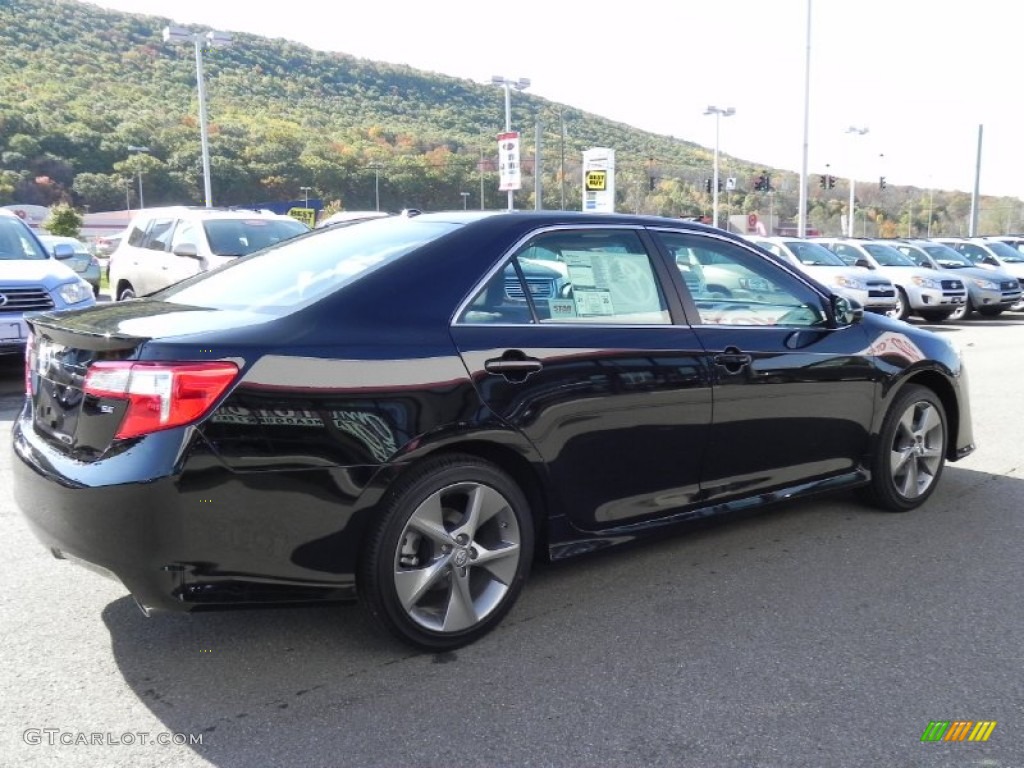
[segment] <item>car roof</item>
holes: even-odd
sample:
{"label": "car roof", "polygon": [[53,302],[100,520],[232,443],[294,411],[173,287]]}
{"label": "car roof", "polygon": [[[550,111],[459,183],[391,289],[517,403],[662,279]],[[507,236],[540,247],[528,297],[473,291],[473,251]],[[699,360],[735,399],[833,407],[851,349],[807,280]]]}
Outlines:
{"label": "car roof", "polygon": [[136,212],[135,218],[149,218],[167,216],[197,219],[242,219],[263,218],[299,220],[284,214],[279,214],[266,209],[223,207],[210,208],[199,206],[164,206],[166,207],[148,208]]}

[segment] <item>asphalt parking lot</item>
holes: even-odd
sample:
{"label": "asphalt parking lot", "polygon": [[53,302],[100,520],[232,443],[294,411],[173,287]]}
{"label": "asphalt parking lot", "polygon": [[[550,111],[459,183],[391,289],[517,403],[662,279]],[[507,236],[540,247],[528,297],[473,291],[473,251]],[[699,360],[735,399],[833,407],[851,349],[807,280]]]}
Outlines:
{"label": "asphalt parking lot", "polygon": [[[922,509],[901,516],[872,511],[849,495],[812,500],[700,526],[636,546],[537,568],[514,610],[498,629],[470,647],[446,654],[416,653],[374,632],[357,605],[143,617],[120,585],[52,557],[31,535],[11,498],[9,428],[20,403],[21,363],[0,359],[0,579],[0,622],[6,649],[0,660],[0,764],[15,766],[494,766],[1024,766],[1024,621],[1022,541],[1024,537],[1024,401],[1024,314],[931,327],[958,343],[969,366],[977,452],[947,469],[938,491]],[[996,721],[987,742],[921,742],[930,721]],[[197,739],[202,743],[157,745],[156,740]]]}

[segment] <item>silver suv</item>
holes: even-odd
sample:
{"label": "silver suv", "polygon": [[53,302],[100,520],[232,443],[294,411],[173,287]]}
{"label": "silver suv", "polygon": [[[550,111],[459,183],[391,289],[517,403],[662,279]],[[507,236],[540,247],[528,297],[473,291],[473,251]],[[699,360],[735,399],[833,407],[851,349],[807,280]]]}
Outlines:
{"label": "silver suv", "polygon": [[888,277],[897,287],[897,307],[891,315],[905,321],[912,313],[930,322],[940,322],[948,318],[968,301],[966,287],[961,279],[919,267],[913,261],[893,247],[892,241],[864,240],[849,238],[823,238],[815,240],[831,250],[850,266],[864,266]]}
{"label": "silver suv", "polygon": [[974,264],[969,258],[945,244],[931,240],[909,240],[905,242],[893,243],[895,247],[920,266],[927,268],[955,271],[958,277],[964,281],[968,291],[968,302],[950,317],[955,320],[966,319],[975,310],[986,315],[998,315],[1003,311],[1021,303],[1021,289],[1016,278],[1000,270],[984,269]]}
{"label": "silver suv", "polygon": [[897,291],[892,281],[883,275],[872,273],[862,268],[849,266],[835,254],[817,242],[791,237],[749,235],[745,238],[791,264],[837,293],[857,301],[865,310],[881,314],[889,314],[895,310],[897,303]]}
{"label": "silver suv", "polygon": [[310,231],[306,225],[294,218],[269,212],[245,209],[222,209],[178,206],[165,208],[144,209],[135,216],[109,261],[109,280],[112,297],[116,300],[125,300],[154,292],[195,274],[221,266],[236,258]]}
{"label": "silver suv", "polygon": [[[1005,241],[995,238],[935,238],[937,242],[942,242],[965,256],[978,267],[988,270],[997,270],[1007,273],[1024,285],[1024,254],[1016,247]],[[1017,311],[1024,310],[1024,300],[1015,303],[1010,309]],[[979,308],[982,314],[1000,314],[993,311],[986,312]]]}
{"label": "silver suv", "polygon": [[70,245],[59,244],[54,247],[52,258],[33,232],[19,217],[9,210],[0,209],[0,354],[23,354],[28,334],[24,316],[26,312],[58,310],[85,307],[95,303],[92,287],[63,262],[75,255]]}

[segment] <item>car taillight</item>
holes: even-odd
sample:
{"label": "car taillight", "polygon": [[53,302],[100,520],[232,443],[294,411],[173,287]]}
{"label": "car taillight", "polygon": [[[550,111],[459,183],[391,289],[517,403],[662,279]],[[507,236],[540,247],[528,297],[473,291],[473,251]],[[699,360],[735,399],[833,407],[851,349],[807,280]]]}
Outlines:
{"label": "car taillight", "polygon": [[127,401],[127,408],[114,438],[129,438],[190,423],[202,417],[237,376],[238,368],[235,364],[221,361],[209,362],[171,363],[116,362],[105,361],[92,364],[86,375],[83,391],[87,394],[102,398],[113,398]]}

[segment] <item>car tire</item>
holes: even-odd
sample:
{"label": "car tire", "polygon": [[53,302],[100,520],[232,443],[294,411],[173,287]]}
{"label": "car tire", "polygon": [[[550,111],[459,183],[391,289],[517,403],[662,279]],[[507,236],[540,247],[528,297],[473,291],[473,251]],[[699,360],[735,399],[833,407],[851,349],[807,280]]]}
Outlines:
{"label": "car tire", "polygon": [[382,504],[380,519],[368,534],[368,541],[357,577],[358,596],[378,626],[404,642],[431,652],[447,651],[469,644],[494,628],[514,604],[529,573],[533,552],[533,521],[526,497],[515,481],[495,465],[468,455],[449,455],[426,461],[397,483]]}
{"label": "car tire", "polygon": [[968,297],[963,304],[956,307],[949,316],[949,319],[958,322],[968,319],[973,312],[973,308],[970,300]]}
{"label": "car tire", "polygon": [[983,316],[988,317],[994,317],[998,316],[1002,314],[1005,308],[997,307],[981,307],[976,311]]}
{"label": "car tire", "polygon": [[136,298],[136,295],[134,289],[129,283],[125,287],[121,288],[118,294],[117,299],[119,301],[124,301]]}
{"label": "car tire", "polygon": [[871,483],[865,490],[868,502],[883,510],[893,512],[906,512],[919,506],[927,500],[937,485],[944,467],[948,432],[945,408],[932,390],[912,384],[906,386],[894,399],[886,414],[879,437],[875,454],[871,461]]}
{"label": "car tire", "polygon": [[923,310],[918,313],[925,321],[935,323],[940,323],[951,317],[953,311],[949,310]]}
{"label": "car tire", "polygon": [[907,295],[902,287],[896,286],[896,304],[889,314],[890,317],[901,320],[907,321],[910,315],[910,306]]}

